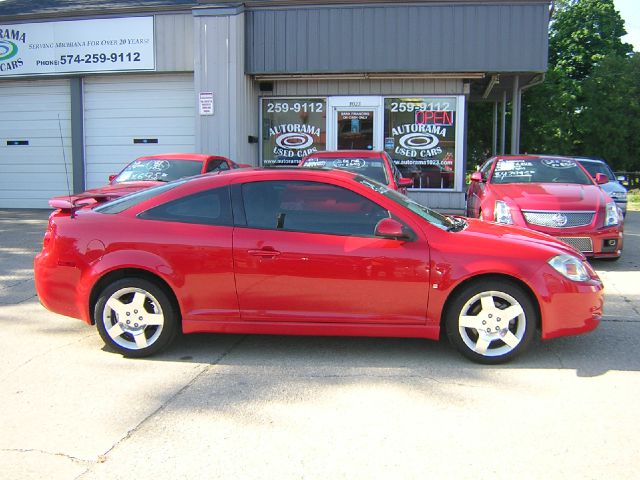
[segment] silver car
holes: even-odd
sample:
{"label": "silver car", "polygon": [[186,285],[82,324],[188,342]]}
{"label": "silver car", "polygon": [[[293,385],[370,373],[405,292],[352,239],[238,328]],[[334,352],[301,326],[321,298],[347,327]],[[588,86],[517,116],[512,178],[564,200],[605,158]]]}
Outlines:
{"label": "silver car", "polygon": [[588,171],[591,176],[595,178],[597,173],[601,173],[608,176],[609,182],[600,186],[611,197],[624,214],[622,215],[626,215],[627,203],[627,191],[620,181],[622,178],[618,179],[608,165],[603,160],[587,158],[576,158],[583,167]]}

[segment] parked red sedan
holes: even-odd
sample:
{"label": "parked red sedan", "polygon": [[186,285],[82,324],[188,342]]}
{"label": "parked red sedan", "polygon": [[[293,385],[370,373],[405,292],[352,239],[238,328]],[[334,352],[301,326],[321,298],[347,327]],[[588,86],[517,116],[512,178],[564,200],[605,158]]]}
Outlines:
{"label": "parked red sedan", "polygon": [[77,194],[56,197],[49,202],[52,207],[57,208],[62,202],[105,201],[113,199],[144,189],[181,178],[206,173],[247,167],[250,165],[240,165],[223,156],[191,153],[172,153],[168,154],[159,154],[140,157],[130,163],[118,174],[110,175],[108,185],[90,190]]}
{"label": "parked red sedan", "polygon": [[409,178],[404,178],[387,153],[383,151],[361,150],[338,150],[317,152],[304,157],[299,164],[299,167],[310,168],[333,168],[352,172],[369,177],[392,189],[405,193],[407,188],[413,186],[413,180]]}
{"label": "parked red sedan", "polygon": [[607,176],[599,173],[594,180],[575,159],[566,157],[525,155],[521,156],[500,156],[489,159],[478,172],[473,173],[467,195],[466,216],[495,222],[522,226],[555,236],[590,257],[616,259],[620,257],[623,247],[622,219],[615,203],[599,186],[608,182]]}
{"label": "parked red sedan", "polygon": [[336,170],[285,169],[241,169],[212,176],[204,175],[154,187],[92,208],[84,207],[72,215],[66,209],[51,214],[42,250],[35,258],[35,283],[41,303],[50,310],[94,324],[107,345],[128,357],[151,355],[167,346],[178,332],[260,333],[264,334],[417,337],[437,340],[444,329],[454,347],[471,359],[485,364],[507,361],[527,348],[539,328],[543,339],[586,332],[596,328],[602,315],[603,284],[583,256],[562,242],[530,230],[441,215],[364,176]]}

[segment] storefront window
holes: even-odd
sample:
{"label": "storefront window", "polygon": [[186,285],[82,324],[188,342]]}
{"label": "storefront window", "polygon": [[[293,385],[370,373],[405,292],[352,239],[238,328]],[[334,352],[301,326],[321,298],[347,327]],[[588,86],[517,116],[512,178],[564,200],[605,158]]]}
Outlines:
{"label": "storefront window", "polygon": [[265,98],[262,102],[262,164],[266,166],[296,166],[303,157],[314,152],[326,150],[326,98],[285,99]]}
{"label": "storefront window", "polygon": [[413,178],[413,188],[445,189],[454,188],[455,162],[455,128],[457,120],[456,115],[456,97],[404,97],[400,98],[385,98],[384,131],[384,149],[392,158],[404,177]]}

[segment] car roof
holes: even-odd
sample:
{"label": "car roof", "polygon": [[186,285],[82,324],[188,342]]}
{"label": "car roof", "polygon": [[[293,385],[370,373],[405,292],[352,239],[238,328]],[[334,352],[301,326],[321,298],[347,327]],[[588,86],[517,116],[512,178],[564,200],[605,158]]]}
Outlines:
{"label": "car roof", "polygon": [[214,155],[195,153],[168,153],[164,154],[158,154],[143,156],[136,159],[137,160],[176,160],[199,161],[204,161],[215,158],[222,159],[226,159],[226,157]]}
{"label": "car roof", "polygon": [[575,157],[576,160],[580,162],[595,163],[599,163],[608,165],[607,162],[601,159],[592,158],[580,157]]}
{"label": "car roof", "polygon": [[[245,168],[206,173],[187,178],[185,183],[190,183],[196,181],[208,181],[213,178],[221,178],[223,183],[231,184],[245,181],[264,180],[275,180],[282,179],[283,176],[288,177],[292,180],[326,180],[335,179],[352,180],[359,174],[345,170],[325,168],[269,167],[255,167],[251,168]],[[219,181],[213,180],[214,184]]]}
{"label": "car roof", "polygon": [[494,157],[498,160],[525,160],[538,161],[546,159],[553,159],[572,160],[577,161],[582,159],[577,157],[559,155],[541,154],[513,154],[511,155],[498,155]]}
{"label": "car roof", "polygon": [[327,151],[315,152],[308,155],[306,158],[330,157],[335,156],[340,156],[349,158],[360,157],[371,157],[369,158],[379,157],[383,152],[379,150],[329,150]]}

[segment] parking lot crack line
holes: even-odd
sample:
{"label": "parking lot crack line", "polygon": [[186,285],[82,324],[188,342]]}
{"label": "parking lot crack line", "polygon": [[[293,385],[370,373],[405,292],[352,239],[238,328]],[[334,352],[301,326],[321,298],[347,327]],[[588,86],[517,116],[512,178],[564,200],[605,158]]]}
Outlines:
{"label": "parking lot crack line", "polygon": [[37,298],[37,295],[35,294],[27,298],[20,300],[16,302],[0,302],[0,306],[19,305],[27,302],[34,299],[35,298]]}
{"label": "parking lot crack line", "polygon": [[4,286],[0,287],[0,291],[4,290],[21,285],[25,283],[29,283],[33,281],[32,280],[31,278],[27,279],[26,279],[18,281],[14,283],[8,284]]}
{"label": "parking lot crack line", "polygon": [[81,478],[90,472],[93,466],[99,463],[105,463],[108,459],[108,455],[118,446],[130,438],[154,417],[165,409],[175,400],[179,397],[202,377],[217,365],[234,350],[245,340],[246,336],[243,336],[232,344],[211,362],[207,364],[196,373],[194,377],[178,390],[159,406],[125,434],[121,439],[116,442],[106,451],[98,457],[101,460],[92,464],[81,474],[77,478]]}
{"label": "parking lot crack line", "polygon": [[43,450],[37,449],[10,449],[4,448],[0,450],[0,451],[10,453],[37,453],[45,455],[65,458],[72,461],[72,462],[84,464],[90,464],[92,460],[82,459],[74,456],[59,452],[51,452]]}
{"label": "parking lot crack line", "polygon": [[556,358],[558,361],[560,370],[561,369],[565,369],[565,366],[563,360],[561,356],[558,352],[553,352],[553,354]]}

